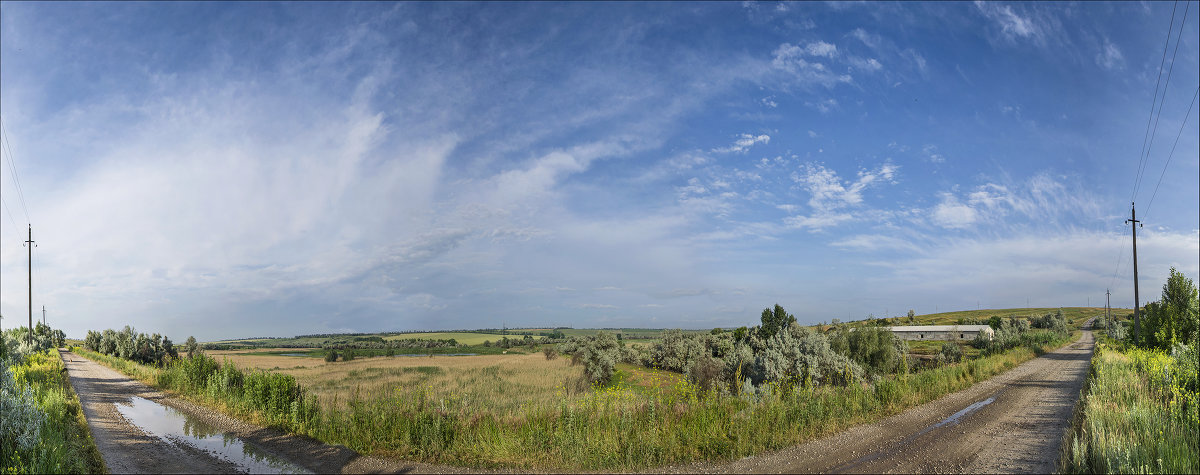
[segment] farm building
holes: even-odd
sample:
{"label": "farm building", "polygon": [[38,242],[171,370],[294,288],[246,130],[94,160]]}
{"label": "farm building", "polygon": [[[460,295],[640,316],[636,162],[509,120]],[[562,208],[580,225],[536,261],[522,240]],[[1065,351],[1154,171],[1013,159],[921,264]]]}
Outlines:
{"label": "farm building", "polygon": [[905,340],[942,340],[963,339],[968,340],[973,339],[982,332],[985,338],[991,340],[994,336],[994,330],[988,325],[920,325],[918,326],[896,326],[888,328],[898,337]]}

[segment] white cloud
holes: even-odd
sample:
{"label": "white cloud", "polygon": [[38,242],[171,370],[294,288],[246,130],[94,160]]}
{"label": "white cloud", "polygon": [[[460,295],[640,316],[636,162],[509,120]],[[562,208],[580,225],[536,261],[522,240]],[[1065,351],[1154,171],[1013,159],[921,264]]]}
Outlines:
{"label": "white cloud", "polygon": [[585,303],[578,305],[578,308],[587,309],[618,309],[619,307],[614,305],[608,304]]}
{"label": "white cloud", "polygon": [[860,70],[870,72],[875,72],[880,70],[884,67],[875,58],[869,58],[865,59],[856,57],[852,57],[847,60],[852,66]]}
{"label": "white cloud", "polygon": [[815,138],[819,137],[819,134],[816,132],[812,130],[808,130],[807,133],[810,138]]}
{"label": "white cloud", "polygon": [[997,24],[1000,28],[1002,37],[1010,43],[1018,39],[1031,39],[1041,44],[1044,35],[1040,26],[1030,17],[1023,16],[1015,12],[1010,4],[1004,4],[996,2],[988,2],[976,0],[975,5],[984,16]]}
{"label": "white cloud", "polygon": [[805,105],[817,110],[822,113],[826,113],[838,107],[838,102],[833,98],[828,98],[814,102],[806,102]]}
{"label": "white cloud", "polygon": [[975,223],[977,216],[975,209],[967,205],[962,204],[953,194],[947,193],[943,193],[941,202],[934,208],[933,219],[938,225],[948,228],[965,228]]}
{"label": "white cloud", "polygon": [[1122,54],[1116,45],[1106,40],[1103,47],[1102,51],[1096,54],[1095,59],[1097,65],[1110,70],[1123,68],[1124,64],[1124,59]]}
{"label": "white cloud", "polygon": [[869,251],[888,250],[898,250],[917,253],[922,251],[922,248],[905,239],[890,236],[875,234],[870,235],[856,235],[831,243],[832,246],[844,248]]}
{"label": "white cloud", "polygon": [[890,163],[886,163],[873,170],[860,170],[857,174],[857,179],[851,182],[840,178],[836,172],[821,165],[811,163],[806,165],[803,174],[797,173],[792,174],[792,180],[804,189],[811,195],[808,204],[812,211],[811,216],[790,216],[783,221],[790,228],[802,228],[816,231],[855,219],[852,215],[840,210],[861,205],[863,201],[862,193],[865,189],[878,183],[893,180],[898,167]]}
{"label": "white cloud", "polygon": [[824,64],[808,58],[814,57],[832,59],[837,53],[836,46],[828,43],[819,42],[803,46],[782,43],[773,53],[772,66],[776,69],[787,73],[791,79],[802,85],[818,85],[828,87],[841,83],[848,83],[852,81],[852,77],[847,74],[837,74]]}
{"label": "white cloud", "polygon": [[922,148],[922,152],[925,154],[925,159],[932,163],[945,163],[945,157],[939,153],[936,145],[928,144]]}
{"label": "white cloud", "polygon": [[739,153],[747,151],[751,147],[759,143],[764,144],[769,143],[771,137],[766,134],[755,135],[749,134],[740,134],[733,144],[727,147],[716,148],[711,151],[721,153],[737,152]]}
{"label": "white cloud", "polygon": [[861,28],[857,28],[851,32],[851,36],[857,39],[867,46],[873,49],[878,49],[882,43],[882,39],[879,35],[868,32]]}

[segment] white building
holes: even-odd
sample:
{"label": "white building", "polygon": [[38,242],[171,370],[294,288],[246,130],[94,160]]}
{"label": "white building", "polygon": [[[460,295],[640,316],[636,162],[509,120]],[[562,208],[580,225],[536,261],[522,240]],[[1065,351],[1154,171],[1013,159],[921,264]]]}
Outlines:
{"label": "white building", "polygon": [[970,340],[982,333],[986,339],[991,340],[994,336],[994,330],[988,325],[921,325],[917,326],[896,326],[888,328],[898,337],[905,340],[951,340],[955,339]]}

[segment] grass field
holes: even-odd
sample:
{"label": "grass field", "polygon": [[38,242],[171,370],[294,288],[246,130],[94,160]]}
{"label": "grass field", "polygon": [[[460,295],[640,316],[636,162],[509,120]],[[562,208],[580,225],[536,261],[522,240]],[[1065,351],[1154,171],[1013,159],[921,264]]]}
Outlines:
{"label": "grass field", "polygon": [[[501,339],[503,335],[467,332],[433,332],[431,333],[407,333],[395,334],[384,337],[384,340],[421,339],[431,339],[435,340],[448,339],[454,339],[461,345],[481,345],[486,341],[496,342]],[[510,339],[517,338],[522,338],[519,336],[509,336]]]}

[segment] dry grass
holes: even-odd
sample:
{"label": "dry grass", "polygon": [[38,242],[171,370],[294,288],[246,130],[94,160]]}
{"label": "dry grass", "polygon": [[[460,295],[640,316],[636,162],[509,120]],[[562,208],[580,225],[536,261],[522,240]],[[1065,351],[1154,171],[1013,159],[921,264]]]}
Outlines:
{"label": "dry grass", "polygon": [[341,406],[357,392],[360,398],[372,399],[385,395],[413,393],[415,388],[422,388],[435,399],[452,399],[499,413],[512,413],[523,406],[550,403],[579,377],[580,369],[569,365],[569,359],[564,358],[548,361],[542,354],[504,355],[362,358],[346,362],[327,363],[317,358],[280,356],[261,353],[278,349],[267,349],[259,351],[213,351],[208,353],[218,359],[225,358],[242,369],[262,369],[294,376],[300,384],[323,401]]}

